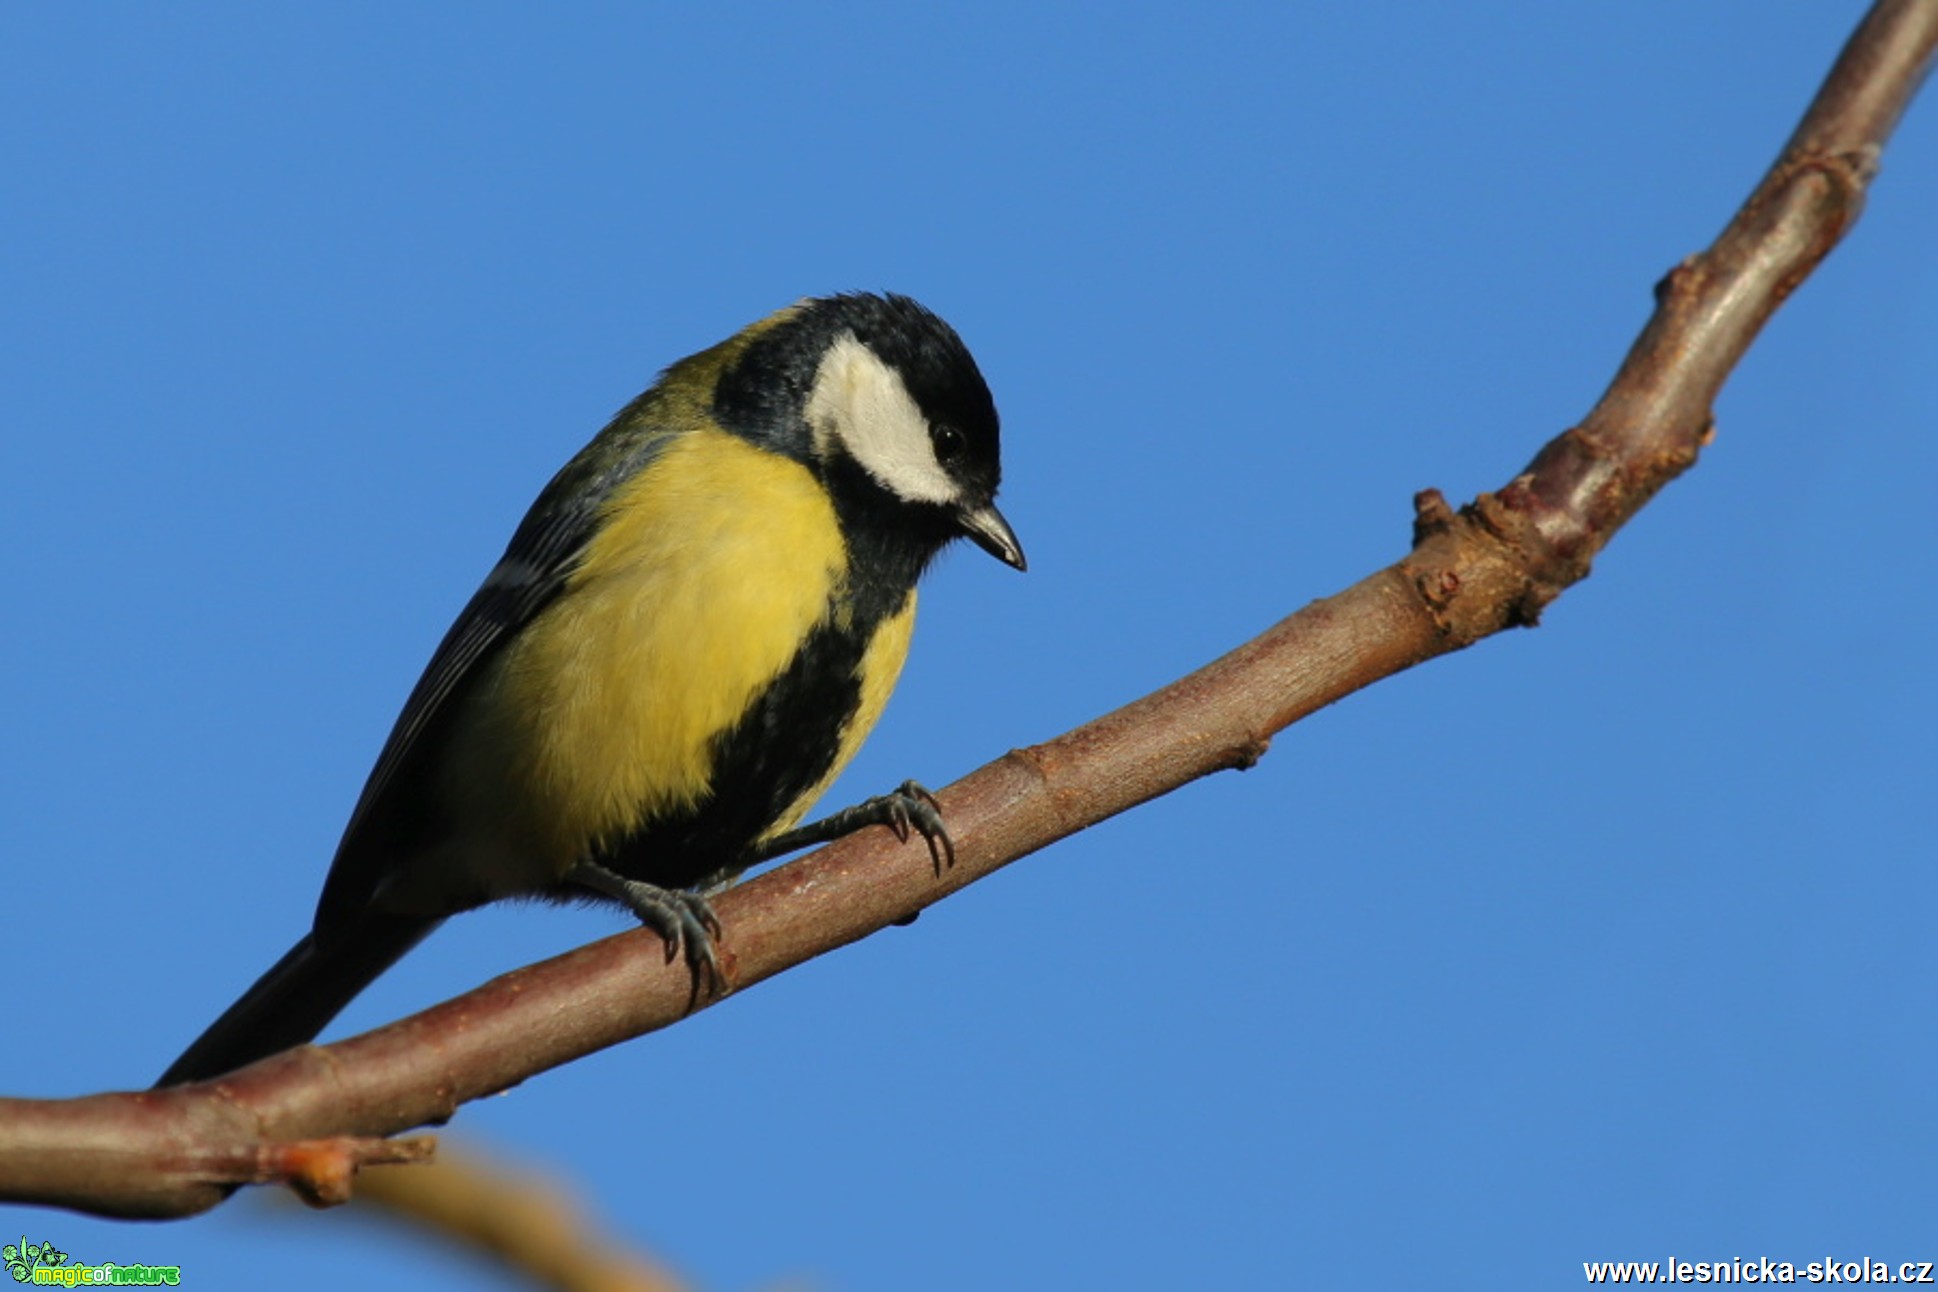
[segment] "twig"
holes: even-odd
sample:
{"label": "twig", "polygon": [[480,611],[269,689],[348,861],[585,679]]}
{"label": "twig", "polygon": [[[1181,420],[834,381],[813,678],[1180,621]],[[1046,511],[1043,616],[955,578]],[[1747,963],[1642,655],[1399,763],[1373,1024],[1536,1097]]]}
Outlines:
{"label": "twig", "polygon": [[644,1256],[628,1251],[600,1232],[585,1215],[584,1208],[557,1186],[527,1172],[516,1171],[473,1152],[443,1155],[434,1166],[404,1170],[377,1170],[364,1177],[355,1208],[370,1215],[409,1223],[416,1232],[430,1232],[487,1256],[534,1285],[569,1292],[684,1292],[687,1285]]}

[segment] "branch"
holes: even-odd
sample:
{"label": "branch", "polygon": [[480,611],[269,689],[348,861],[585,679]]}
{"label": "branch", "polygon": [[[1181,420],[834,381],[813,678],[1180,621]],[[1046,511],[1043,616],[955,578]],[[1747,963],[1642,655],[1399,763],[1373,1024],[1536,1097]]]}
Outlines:
{"label": "branch", "polygon": [[688,1292],[688,1286],[659,1264],[629,1250],[601,1231],[567,1190],[539,1176],[481,1155],[474,1150],[444,1157],[428,1169],[375,1171],[365,1177],[353,1211],[407,1225],[420,1234],[432,1234],[494,1262],[500,1269],[530,1285],[574,1292]]}
{"label": "branch", "polygon": [[[1370,683],[1509,627],[1531,625],[1653,493],[1690,466],[1713,433],[1711,406],[1725,379],[1767,320],[1856,220],[1883,143],[1924,75],[1938,40],[1938,0],[1879,0],[1852,37],[1784,152],[1711,248],[1678,264],[1657,288],[1658,306],[1601,400],[1582,423],[1549,442],[1518,477],[1455,512],[1431,489],[1416,497],[1415,546],[1405,559],[1301,611],[1198,672],[1056,740],[1006,755],[949,788],[940,798],[957,845],[957,864],[938,875],[925,848],[872,830],[743,884],[719,900],[725,971],[740,989],[891,924],[1055,840],[1216,770],[1250,766],[1284,726]],[[462,997],[377,1031],[327,1047],[302,1047],[197,1087],[60,1101],[0,1100],[0,1200],[39,1202],[116,1215],[180,1216],[210,1208],[293,1141],[380,1136],[448,1119],[462,1103],[502,1090],[551,1067],[674,1023],[695,1009],[685,966],[666,964],[658,937],[635,930],[504,976]]]}

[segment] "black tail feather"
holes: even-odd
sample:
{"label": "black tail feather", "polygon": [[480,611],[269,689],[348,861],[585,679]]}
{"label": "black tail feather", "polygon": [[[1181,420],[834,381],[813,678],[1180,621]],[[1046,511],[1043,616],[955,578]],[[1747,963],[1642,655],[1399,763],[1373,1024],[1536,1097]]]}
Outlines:
{"label": "black tail feather", "polygon": [[320,946],[311,935],[303,938],[195,1041],[155,1084],[160,1088],[214,1077],[311,1040],[358,994],[441,923],[441,918],[365,915]]}

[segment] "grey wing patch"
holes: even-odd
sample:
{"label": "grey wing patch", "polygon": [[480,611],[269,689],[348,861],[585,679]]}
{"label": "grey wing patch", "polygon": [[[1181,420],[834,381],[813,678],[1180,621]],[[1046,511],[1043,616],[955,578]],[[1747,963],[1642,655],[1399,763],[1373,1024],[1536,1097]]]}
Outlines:
{"label": "grey wing patch", "polygon": [[426,727],[442,713],[453,692],[498,645],[539,612],[563,588],[577,549],[553,567],[544,567],[508,553],[490,573],[443,639],[409,698],[378,759],[345,834],[353,834],[367,807],[380,796],[416,747]]}
{"label": "grey wing patch", "polygon": [[391,790],[412,780],[411,764],[437,744],[429,734],[449,715],[452,699],[477,675],[481,665],[553,600],[564,587],[596,529],[600,512],[615,487],[650,462],[670,437],[664,433],[641,433],[600,467],[587,460],[593,450],[584,451],[553,479],[522,521],[505,552],[447,632],[405,704],[358,799],[338,849],[317,910],[318,932],[360,909],[379,884],[388,859],[382,847],[371,847],[370,826],[394,807],[388,801]]}

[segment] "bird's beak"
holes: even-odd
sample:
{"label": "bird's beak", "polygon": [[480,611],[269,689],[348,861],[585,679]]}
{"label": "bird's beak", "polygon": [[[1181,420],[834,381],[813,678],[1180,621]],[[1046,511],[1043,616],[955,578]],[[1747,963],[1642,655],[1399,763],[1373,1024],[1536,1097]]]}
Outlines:
{"label": "bird's beak", "polygon": [[966,535],[985,551],[1020,571],[1027,569],[1026,560],[1019,542],[1009,524],[992,503],[978,508],[960,511],[957,515],[958,523]]}

